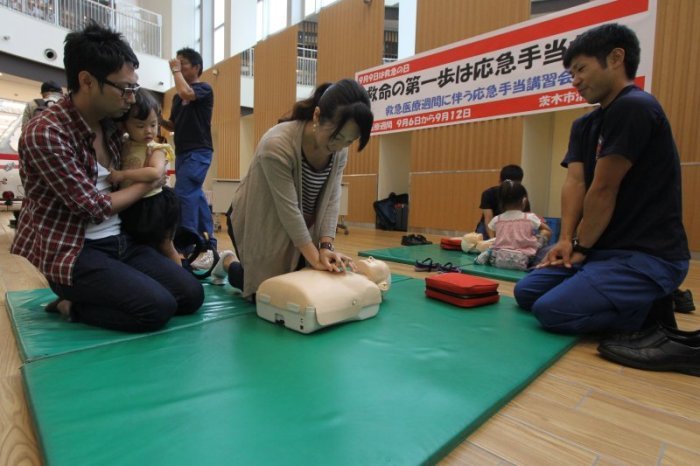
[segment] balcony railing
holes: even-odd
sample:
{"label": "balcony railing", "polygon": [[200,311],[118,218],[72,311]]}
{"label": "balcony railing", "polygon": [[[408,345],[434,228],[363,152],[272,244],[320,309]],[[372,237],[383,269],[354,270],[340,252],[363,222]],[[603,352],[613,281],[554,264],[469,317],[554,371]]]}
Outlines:
{"label": "balcony railing", "polygon": [[135,51],[161,57],[161,33],[162,19],[161,15],[135,6],[109,0],[94,1],[90,0],[0,0],[0,6],[11,9],[73,31],[81,30],[89,23],[93,21],[104,26],[108,26],[122,33]]}
{"label": "balcony railing", "polygon": [[[315,86],[316,80],[316,61],[317,51],[312,49],[297,47],[297,84],[307,86]],[[241,53],[241,76],[250,77],[254,77],[254,48],[251,48]]]}

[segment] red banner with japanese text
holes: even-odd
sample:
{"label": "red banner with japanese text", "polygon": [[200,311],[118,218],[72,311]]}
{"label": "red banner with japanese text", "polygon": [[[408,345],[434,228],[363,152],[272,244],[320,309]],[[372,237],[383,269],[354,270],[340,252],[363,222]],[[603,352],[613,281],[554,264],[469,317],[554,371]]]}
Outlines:
{"label": "red banner with japanese text", "polygon": [[562,65],[563,56],[569,44],[581,33],[597,25],[614,22],[627,25],[638,34],[641,47],[641,57],[636,84],[649,91],[651,86],[656,17],[656,0],[600,0],[514,25],[432,50],[398,61],[356,73],[356,78],[369,92],[375,119],[372,134],[381,134],[575,108],[588,105],[573,87],[570,74]]}

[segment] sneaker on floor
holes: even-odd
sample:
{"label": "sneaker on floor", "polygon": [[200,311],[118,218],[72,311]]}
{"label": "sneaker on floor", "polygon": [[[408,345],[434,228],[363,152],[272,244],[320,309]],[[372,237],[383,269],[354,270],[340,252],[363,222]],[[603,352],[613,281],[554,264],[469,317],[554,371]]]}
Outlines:
{"label": "sneaker on floor", "polygon": [[214,258],[213,251],[209,250],[202,254],[195,260],[190,264],[193,269],[200,270],[209,270],[214,264]]}
{"label": "sneaker on floor", "polygon": [[224,268],[224,262],[227,257],[232,257],[237,261],[237,257],[234,251],[230,250],[225,250],[219,253],[219,260],[212,270],[211,275],[211,282],[216,285],[224,285],[228,280],[228,272]]}

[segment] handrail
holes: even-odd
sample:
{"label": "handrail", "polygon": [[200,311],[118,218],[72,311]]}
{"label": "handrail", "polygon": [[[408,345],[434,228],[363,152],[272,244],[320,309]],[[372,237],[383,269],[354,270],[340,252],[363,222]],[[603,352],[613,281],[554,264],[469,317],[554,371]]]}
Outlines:
{"label": "handrail", "polygon": [[162,15],[136,6],[108,0],[0,0],[0,6],[73,31],[81,30],[92,21],[98,24],[112,28],[122,33],[135,51],[160,57],[162,53]]}

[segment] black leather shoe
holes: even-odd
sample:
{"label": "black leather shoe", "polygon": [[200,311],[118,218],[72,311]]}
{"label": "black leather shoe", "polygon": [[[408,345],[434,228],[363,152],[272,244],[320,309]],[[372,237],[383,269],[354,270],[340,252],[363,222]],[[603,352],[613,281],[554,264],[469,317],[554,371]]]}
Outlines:
{"label": "black leather shoe", "polygon": [[653,302],[648,315],[641,329],[654,328],[660,325],[669,328],[677,328],[677,325],[674,314],[674,308],[672,294],[658,299]]}
{"label": "black leather shoe", "polygon": [[683,291],[677,288],[672,294],[675,312],[682,313],[689,313],[694,311],[695,309],[693,298],[691,290],[687,290]]}
{"label": "black leather shoe", "polygon": [[662,326],[652,327],[632,333],[615,335],[601,340],[599,346],[624,346],[630,348],[645,348],[652,344],[657,337],[659,332],[665,333],[668,337],[681,342],[685,340],[696,341],[700,341],[700,330],[692,331],[683,331],[676,328],[670,328]]}
{"label": "black leather shoe", "polygon": [[626,341],[619,338],[608,339],[601,342],[597,349],[604,358],[623,365],[646,370],[661,371],[671,371],[700,376],[700,331],[687,332],[658,326],[657,329],[638,332],[637,336]]}

